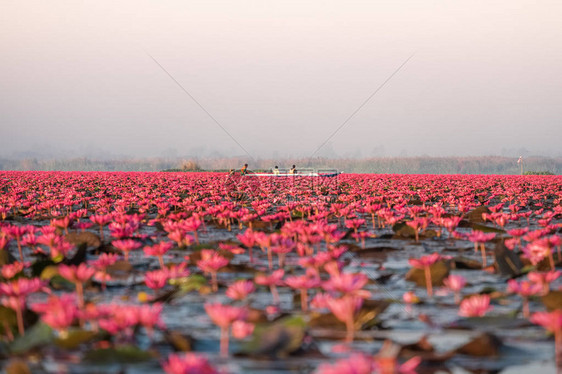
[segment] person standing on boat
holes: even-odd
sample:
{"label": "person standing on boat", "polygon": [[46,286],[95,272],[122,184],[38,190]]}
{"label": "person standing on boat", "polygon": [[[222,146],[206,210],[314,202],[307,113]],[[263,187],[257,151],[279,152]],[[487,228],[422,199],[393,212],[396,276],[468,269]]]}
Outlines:
{"label": "person standing on boat", "polygon": [[278,176],[280,173],[278,166],[275,166],[273,170],[273,174],[276,176]]}
{"label": "person standing on boat", "polygon": [[297,174],[296,166],[294,164],[290,170],[289,169],[289,174]]}
{"label": "person standing on boat", "polygon": [[241,170],[241,175],[243,175],[247,174],[248,163],[247,165],[247,162]]}

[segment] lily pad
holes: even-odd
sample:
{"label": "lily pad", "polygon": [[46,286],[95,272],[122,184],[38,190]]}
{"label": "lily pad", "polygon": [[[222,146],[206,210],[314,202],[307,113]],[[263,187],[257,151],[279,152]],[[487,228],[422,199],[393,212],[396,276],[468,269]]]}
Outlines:
{"label": "lily pad", "polygon": [[[443,286],[443,281],[449,274],[449,266],[443,261],[438,261],[430,266],[431,282],[433,286]],[[417,286],[422,287],[426,287],[425,271],[424,269],[412,268],[406,275],[406,280],[416,283]]]}
{"label": "lily pad", "polygon": [[14,359],[7,363],[4,369],[5,373],[8,374],[31,374],[32,372],[26,362],[20,359]]}
{"label": "lily pad", "polygon": [[187,352],[192,350],[193,344],[193,340],[190,336],[184,335],[176,331],[167,331],[164,336],[167,342],[171,344],[176,351]]}
{"label": "lily pad", "polygon": [[10,345],[10,352],[17,354],[24,353],[32,349],[47,345],[51,343],[54,339],[53,330],[47,325],[43,323],[36,323],[35,325],[26,331],[24,335],[17,337]]}
{"label": "lily pad", "polygon": [[[364,330],[373,327],[378,321],[377,317],[390,305],[390,302],[385,300],[365,300],[360,310],[355,314],[354,323],[355,330]],[[314,313],[309,323],[310,327],[321,327],[339,330],[345,330],[345,324],[339,320],[331,313],[319,314],[321,313]]]}
{"label": "lily pad", "polygon": [[55,344],[60,347],[66,349],[72,349],[76,348],[82,344],[92,340],[93,338],[97,336],[96,332],[79,329],[70,330],[66,336],[55,339]]}
{"label": "lily pad", "polygon": [[562,309],[562,291],[556,290],[552,290],[547,294],[542,297],[541,300],[549,312],[558,309]]}
{"label": "lily pad", "polygon": [[469,221],[473,223],[481,223],[485,222],[482,218],[482,213],[486,213],[487,214],[491,213],[487,206],[479,206],[467,213],[465,216],[468,220]]}
{"label": "lily pad", "polygon": [[88,247],[98,248],[101,244],[101,241],[98,235],[92,232],[71,232],[64,237],[66,241],[73,244],[77,247],[84,244]]}
{"label": "lily pad", "polygon": [[306,323],[302,317],[298,316],[294,316],[280,319],[270,324],[260,325],[256,325],[252,340],[243,346],[241,353],[253,356],[286,357],[300,349],[303,344],[303,340],[305,336]]}
{"label": "lily pad", "polygon": [[523,264],[517,255],[506,247],[503,241],[497,243],[494,251],[495,255],[495,266],[498,270],[501,275],[513,277],[522,274]]}
{"label": "lily pad", "polygon": [[500,350],[503,345],[502,341],[495,335],[488,333],[482,333],[461,347],[456,350],[457,353],[464,354],[472,356],[481,357],[498,357],[500,354]]}

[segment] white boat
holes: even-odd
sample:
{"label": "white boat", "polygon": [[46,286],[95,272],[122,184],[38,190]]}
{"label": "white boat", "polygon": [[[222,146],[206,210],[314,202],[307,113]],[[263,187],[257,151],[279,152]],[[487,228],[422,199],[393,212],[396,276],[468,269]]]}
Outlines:
{"label": "white boat", "polygon": [[246,176],[267,177],[335,177],[342,173],[344,173],[333,169],[327,170],[319,170],[315,171],[311,169],[303,169],[299,170],[298,169],[296,174],[292,174],[287,172],[281,172],[277,174],[273,173],[252,173],[246,174]]}

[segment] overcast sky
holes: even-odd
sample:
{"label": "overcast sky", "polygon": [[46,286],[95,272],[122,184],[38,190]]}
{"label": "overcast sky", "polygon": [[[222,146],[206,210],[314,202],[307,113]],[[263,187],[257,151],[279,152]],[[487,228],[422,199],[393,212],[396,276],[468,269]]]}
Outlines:
{"label": "overcast sky", "polygon": [[269,1],[155,1],[116,1],[90,0],[48,1],[2,0],[0,4],[0,156],[8,157],[34,150],[42,156],[125,156],[244,155],[244,151],[146,54],[152,55],[253,157],[310,156],[412,53],[416,54],[317,154],[322,155],[354,156],[477,155],[517,154],[524,148],[529,154],[562,155],[562,2],[558,0],[505,0]]}

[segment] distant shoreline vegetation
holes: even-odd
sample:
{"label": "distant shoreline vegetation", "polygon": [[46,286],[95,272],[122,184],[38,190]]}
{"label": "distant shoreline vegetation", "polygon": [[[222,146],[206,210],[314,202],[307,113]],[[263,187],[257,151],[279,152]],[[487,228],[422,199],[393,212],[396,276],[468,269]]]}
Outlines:
{"label": "distant shoreline vegetation", "polygon": [[[269,159],[249,160],[245,157],[217,158],[135,158],[108,160],[89,158],[45,159],[30,158],[26,159],[0,159],[0,170],[87,171],[214,171],[226,172],[231,169],[238,169],[245,163],[249,163],[249,170],[269,170],[275,165],[282,167],[287,167],[294,164],[299,168],[334,169],[348,173],[411,174],[492,174],[517,175],[521,173],[520,167],[517,163],[517,157],[489,156],[455,157],[438,157],[420,156],[418,157],[381,157],[354,159],[348,158],[331,159],[327,158],[301,159]],[[525,175],[562,175],[562,157],[550,157],[534,156],[524,158],[523,170]]]}

